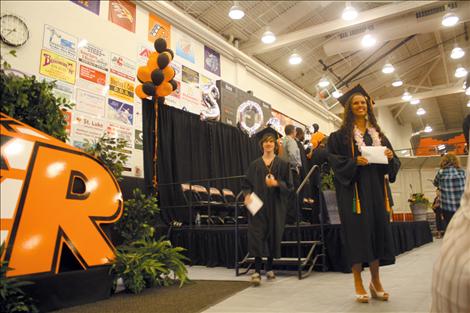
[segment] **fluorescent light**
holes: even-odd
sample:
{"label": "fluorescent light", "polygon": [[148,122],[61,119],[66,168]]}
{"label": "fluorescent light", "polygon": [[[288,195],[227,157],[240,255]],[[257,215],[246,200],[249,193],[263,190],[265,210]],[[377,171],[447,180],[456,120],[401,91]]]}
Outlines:
{"label": "fluorescent light", "polygon": [[459,66],[456,70],[454,76],[458,78],[461,78],[466,76],[467,74],[467,70],[461,66]]}
{"label": "fluorescent light", "polygon": [[416,114],[421,116],[422,115],[426,114],[426,111],[422,108],[420,107],[416,112]]}
{"label": "fluorescent light", "polygon": [[382,71],[385,74],[389,74],[394,72],[395,70],[395,69],[392,64],[388,63],[387,63],[383,66]]}
{"label": "fluorescent light", "polygon": [[293,53],[289,58],[289,63],[293,65],[297,65],[301,63],[302,62],[302,58],[299,54],[295,53]]}
{"label": "fluorescent light", "polygon": [[396,80],[392,82],[392,86],[395,87],[399,87],[403,85],[403,81],[399,79],[396,79]]}
{"label": "fluorescent light", "polygon": [[424,132],[428,133],[432,132],[432,127],[428,125],[426,125],[425,129],[424,127]]}
{"label": "fluorescent light", "polygon": [[262,37],[261,40],[263,43],[268,44],[274,43],[276,41],[276,37],[275,37],[274,33],[268,30],[268,31],[265,32]]}
{"label": "fluorescent light", "polygon": [[419,104],[420,103],[420,99],[411,99],[410,102],[410,104],[415,105]]}
{"label": "fluorescent light", "polygon": [[468,100],[467,105],[467,107],[470,107],[470,100]]}
{"label": "fluorescent light", "polygon": [[412,98],[411,94],[407,91],[405,91],[401,98],[402,100],[406,101],[410,101]]}
{"label": "fluorescent light", "polygon": [[242,8],[236,4],[231,7],[229,12],[228,14],[231,19],[235,20],[239,20],[243,18],[245,14]]}
{"label": "fluorescent light", "polygon": [[451,52],[450,58],[451,57],[453,59],[458,59],[462,58],[465,54],[464,50],[461,48],[457,46],[456,47],[455,46]]}
{"label": "fluorescent light", "polygon": [[367,34],[362,38],[361,42],[364,47],[371,47],[375,45],[377,40],[376,40],[375,36],[374,38],[371,34]]}
{"label": "fluorescent light", "polygon": [[443,16],[442,22],[441,22],[443,26],[448,27],[449,27],[453,26],[457,24],[459,20],[459,17],[452,12],[449,12]]}
{"label": "fluorescent light", "polygon": [[344,94],[339,90],[335,90],[332,94],[334,98],[338,98]]}
{"label": "fluorescent light", "polygon": [[349,1],[347,3],[346,1],[346,6],[342,13],[342,19],[348,21],[349,21],[353,20],[357,18],[358,14],[357,10],[353,7],[351,5]]}
{"label": "fluorescent light", "polygon": [[318,84],[319,86],[325,88],[323,87],[327,87],[330,83],[324,76],[323,79],[322,77]]}

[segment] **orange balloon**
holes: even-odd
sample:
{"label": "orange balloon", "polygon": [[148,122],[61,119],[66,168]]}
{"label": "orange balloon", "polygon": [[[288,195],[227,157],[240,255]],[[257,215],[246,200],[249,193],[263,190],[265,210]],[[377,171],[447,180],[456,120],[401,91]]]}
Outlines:
{"label": "orange balloon", "polygon": [[167,66],[162,70],[164,77],[164,81],[167,82],[171,80],[175,76],[175,72],[173,68],[171,66]]}
{"label": "orange balloon", "polygon": [[138,97],[142,99],[148,98],[147,97],[147,95],[143,92],[143,88],[142,84],[140,84],[135,88],[135,92]]}
{"label": "orange balloon", "polygon": [[141,82],[143,82],[151,81],[151,71],[148,66],[141,66],[138,68],[137,77]]}
{"label": "orange balloon", "polygon": [[172,86],[171,84],[167,82],[163,82],[163,83],[159,85],[156,89],[156,92],[159,97],[163,97],[167,96],[171,94],[173,90],[172,91]]}
{"label": "orange balloon", "polygon": [[149,67],[150,71],[150,72],[157,68],[157,61],[159,54],[159,53],[155,51],[151,53],[147,62],[147,66]]}

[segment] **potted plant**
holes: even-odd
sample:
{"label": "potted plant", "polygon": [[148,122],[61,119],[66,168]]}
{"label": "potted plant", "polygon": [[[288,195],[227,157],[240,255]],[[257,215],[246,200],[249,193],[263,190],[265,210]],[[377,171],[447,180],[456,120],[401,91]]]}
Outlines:
{"label": "potted plant", "polygon": [[322,212],[324,215],[328,214],[328,217],[324,218],[326,223],[336,224],[340,224],[339,212],[337,204],[336,193],[334,182],[334,173],[331,168],[327,167],[322,173],[321,180],[321,188],[324,198],[324,205],[326,206],[326,210]]}
{"label": "potted plant", "polygon": [[410,204],[410,208],[412,212],[414,220],[417,221],[426,221],[427,219],[427,210],[429,206],[430,200],[425,197],[423,193],[412,193],[408,201]]}

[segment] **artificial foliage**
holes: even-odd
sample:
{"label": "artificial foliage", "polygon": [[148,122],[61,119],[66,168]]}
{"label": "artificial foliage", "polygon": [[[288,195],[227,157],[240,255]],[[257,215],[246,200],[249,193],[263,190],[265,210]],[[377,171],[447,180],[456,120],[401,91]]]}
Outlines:
{"label": "artificial foliage", "polygon": [[127,141],[122,138],[116,138],[110,137],[105,133],[100,137],[91,141],[85,139],[85,143],[83,148],[85,152],[86,152],[103,162],[113,174],[117,181],[122,180],[122,173],[124,170],[125,163],[127,162],[129,156],[125,153],[126,149]]}
{"label": "artificial foliage", "polygon": [[[11,66],[2,58],[2,67],[0,70],[0,95],[1,111],[6,114],[26,124],[58,139],[65,142],[68,137],[66,130],[67,124],[64,113],[64,109],[72,109],[73,105],[65,98],[56,97],[53,92],[55,86],[55,82],[38,81],[34,75],[30,76],[22,74],[18,75],[17,71],[11,70]],[[9,53],[14,56],[15,54],[11,52]]]}
{"label": "artificial foliage", "polygon": [[328,171],[321,174],[321,188],[323,191],[328,190],[335,190],[334,179],[334,174],[332,169],[330,168]]}
{"label": "artificial foliage", "polygon": [[123,214],[118,222],[114,224],[114,228],[124,240],[124,244],[140,239],[153,238],[155,230],[154,226],[157,222],[157,217],[160,211],[157,204],[157,198],[153,195],[146,195],[139,189],[137,188],[133,190],[133,198],[125,201]]}
{"label": "artificial foliage", "polygon": [[413,193],[408,200],[408,203],[409,201],[410,205],[419,204],[424,204],[429,205],[430,201],[425,197],[423,193]]}

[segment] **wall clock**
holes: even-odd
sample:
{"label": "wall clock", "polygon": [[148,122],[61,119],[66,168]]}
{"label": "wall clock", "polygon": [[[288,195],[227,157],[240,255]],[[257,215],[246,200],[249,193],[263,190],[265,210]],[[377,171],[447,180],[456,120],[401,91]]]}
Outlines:
{"label": "wall clock", "polygon": [[1,40],[6,44],[13,47],[19,47],[25,44],[29,38],[29,31],[27,26],[25,22],[19,17],[15,15],[10,14],[6,14],[0,17],[0,26],[1,24],[0,34]]}

